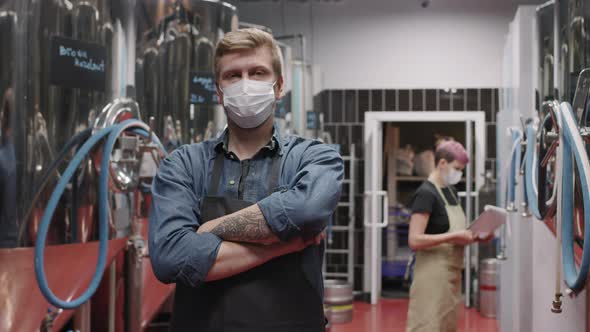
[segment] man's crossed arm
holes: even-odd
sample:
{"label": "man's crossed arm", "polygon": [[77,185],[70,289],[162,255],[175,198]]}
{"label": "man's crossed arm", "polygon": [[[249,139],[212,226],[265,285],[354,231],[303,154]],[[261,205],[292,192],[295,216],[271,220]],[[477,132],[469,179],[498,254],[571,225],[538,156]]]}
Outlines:
{"label": "man's crossed arm", "polygon": [[280,242],[279,238],[273,233],[260,209],[256,203],[254,205],[236,212],[210,221],[204,224],[199,227],[197,233],[209,232],[214,234],[226,241],[251,243],[258,244],[263,244],[267,245]]}
{"label": "man's crossed arm", "polygon": [[319,244],[326,234],[321,233],[310,239],[304,239],[300,236],[283,243],[272,231],[268,225],[258,205],[255,204],[249,207],[228,215],[210,221],[199,227],[197,233],[211,232],[223,239],[217,258],[208,273],[206,280],[209,281],[226,278],[248,270],[269,260],[295,251],[299,251],[312,244]]}

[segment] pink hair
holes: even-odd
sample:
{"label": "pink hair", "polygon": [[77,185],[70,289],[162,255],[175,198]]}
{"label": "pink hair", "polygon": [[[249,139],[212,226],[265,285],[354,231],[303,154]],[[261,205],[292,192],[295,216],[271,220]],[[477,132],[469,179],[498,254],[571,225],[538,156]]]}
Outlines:
{"label": "pink hair", "polygon": [[449,156],[454,160],[449,160],[446,158],[449,162],[456,160],[466,165],[469,161],[469,157],[465,149],[462,144],[456,141],[452,140],[446,140],[437,145],[435,153],[438,156]]}

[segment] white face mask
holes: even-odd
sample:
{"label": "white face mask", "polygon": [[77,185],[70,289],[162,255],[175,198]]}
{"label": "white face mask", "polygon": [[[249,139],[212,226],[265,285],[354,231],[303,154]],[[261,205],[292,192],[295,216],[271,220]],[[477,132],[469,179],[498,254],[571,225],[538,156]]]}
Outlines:
{"label": "white face mask", "polygon": [[449,172],[443,176],[443,179],[447,186],[448,185],[454,185],[460,182],[461,178],[462,178],[463,172],[459,171],[454,168],[451,168]]}
{"label": "white face mask", "polygon": [[259,126],[268,119],[274,110],[276,101],[274,86],[276,82],[259,81],[243,79],[222,89],[224,106],[230,119],[237,125],[242,128],[254,128]]}

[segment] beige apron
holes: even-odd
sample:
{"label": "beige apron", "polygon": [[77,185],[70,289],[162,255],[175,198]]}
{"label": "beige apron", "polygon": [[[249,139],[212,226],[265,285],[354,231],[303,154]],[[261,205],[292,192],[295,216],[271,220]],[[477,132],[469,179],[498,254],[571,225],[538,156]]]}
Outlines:
{"label": "beige apron", "polygon": [[[420,250],[416,253],[416,258],[412,285],[410,291],[410,299],[406,332],[424,332],[457,332],[458,311],[461,300],[461,273],[463,266],[463,247],[445,243],[431,248]],[[452,232],[465,229],[465,215],[460,205],[451,206],[440,188],[433,183],[444,202],[449,221],[449,228],[448,232]],[[458,203],[458,198],[454,197]]]}

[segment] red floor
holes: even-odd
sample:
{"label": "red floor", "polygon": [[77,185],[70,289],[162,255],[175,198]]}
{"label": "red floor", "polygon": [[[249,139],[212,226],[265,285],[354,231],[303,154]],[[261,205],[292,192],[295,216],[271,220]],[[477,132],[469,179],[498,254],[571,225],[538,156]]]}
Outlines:
{"label": "red floor", "polygon": [[[390,332],[405,331],[408,300],[387,300],[383,299],[378,305],[373,306],[364,302],[354,302],[353,320],[351,323],[332,326],[332,332]],[[474,309],[463,309],[463,306],[460,313],[459,332],[469,332],[473,331],[480,332],[494,332],[498,331],[496,320],[483,317]]]}

